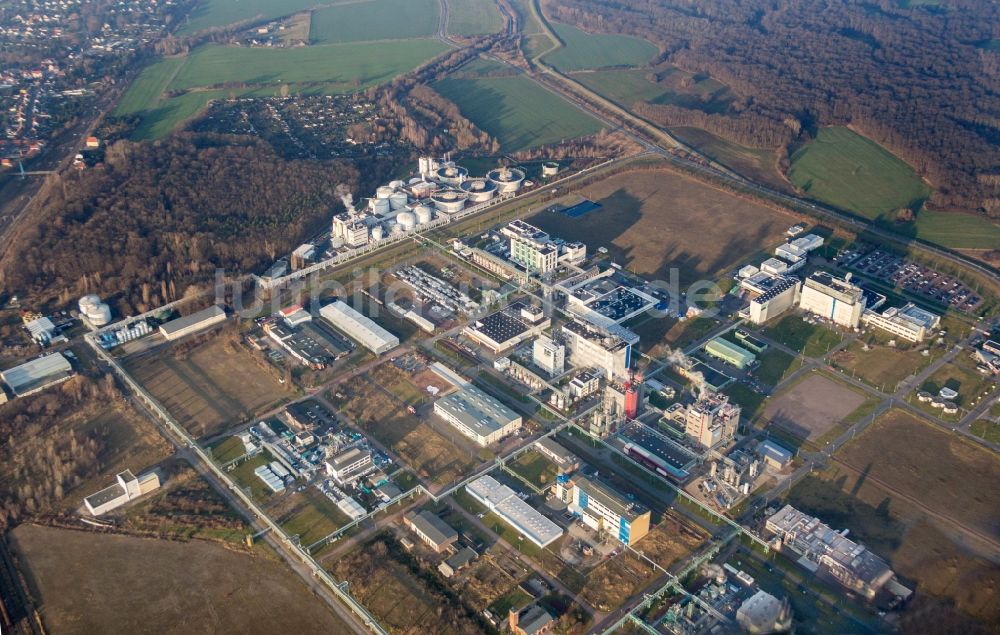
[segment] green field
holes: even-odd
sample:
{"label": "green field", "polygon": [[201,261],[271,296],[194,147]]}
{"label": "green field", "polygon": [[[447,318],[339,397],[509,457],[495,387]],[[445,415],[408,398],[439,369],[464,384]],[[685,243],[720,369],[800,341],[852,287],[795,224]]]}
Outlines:
{"label": "green field", "polygon": [[203,0],[199,7],[191,12],[186,23],[179,30],[179,34],[188,35],[206,29],[225,26],[240,22],[269,20],[285,16],[323,4],[331,4],[330,0]]}
{"label": "green field", "polygon": [[317,10],[313,13],[310,28],[310,41],[314,44],[333,44],[351,42],[427,37],[433,35],[437,30],[439,15],[439,4],[437,0],[371,0],[364,2],[345,4]]}
{"label": "green field", "polygon": [[930,192],[929,187],[922,182],[911,167],[875,143],[843,127],[828,127],[820,130],[815,140],[792,154],[789,175],[791,182],[814,198],[871,219],[887,216],[894,210],[903,207],[919,208]]}
{"label": "green field", "polygon": [[651,70],[635,69],[621,70],[584,71],[572,73],[572,78],[599,94],[628,109],[639,100],[657,104],[666,104],[713,113],[720,113],[728,110],[735,96],[725,84],[706,76],[695,76],[675,68],[656,71],[660,81],[650,81],[656,78]]}
{"label": "green field", "polygon": [[777,323],[765,329],[764,335],[808,357],[816,357],[824,355],[843,340],[841,334],[820,324],[811,324],[803,320],[801,315],[792,314],[784,317]]}
{"label": "green field", "polygon": [[115,115],[127,115],[146,110],[157,105],[160,101],[162,95],[177,72],[186,61],[184,57],[161,58],[152,64],[144,68],[128,88],[115,110]]}
{"label": "green field", "polygon": [[452,35],[465,36],[471,36],[495,33],[503,28],[503,21],[496,4],[493,0],[449,0],[449,5],[447,32]]}
{"label": "green field", "polygon": [[545,55],[544,61],[561,71],[565,71],[622,66],[638,66],[647,64],[658,52],[658,48],[648,41],[630,36],[588,33],[570,25],[552,22],[551,26],[564,45],[550,54]]}
{"label": "green field", "polygon": [[448,99],[457,104],[462,114],[482,129],[499,140],[504,151],[512,152],[596,133],[601,129],[601,123],[523,76],[510,77],[471,79],[446,79],[434,84],[433,88]]}
{"label": "green field", "polygon": [[[1000,225],[985,217],[967,214],[931,211],[925,209],[918,212],[914,228],[915,237],[955,249],[995,249],[1000,243]],[[893,229],[906,233],[905,228],[901,230],[898,224]]]}

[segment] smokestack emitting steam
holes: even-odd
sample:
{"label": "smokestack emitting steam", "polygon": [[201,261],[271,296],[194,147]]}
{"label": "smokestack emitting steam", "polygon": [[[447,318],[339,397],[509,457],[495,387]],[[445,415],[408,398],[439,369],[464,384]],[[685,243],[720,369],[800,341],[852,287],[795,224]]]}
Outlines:
{"label": "smokestack emitting steam", "polygon": [[669,363],[683,371],[683,375],[687,377],[694,385],[699,395],[705,391],[705,381],[703,373],[699,371],[692,370],[693,366],[692,360],[679,349],[671,349],[666,359]]}
{"label": "smokestack emitting steam", "polygon": [[355,209],[353,203],[353,198],[349,188],[343,184],[338,184],[335,189],[335,194],[340,197],[348,213],[352,215],[355,214]]}

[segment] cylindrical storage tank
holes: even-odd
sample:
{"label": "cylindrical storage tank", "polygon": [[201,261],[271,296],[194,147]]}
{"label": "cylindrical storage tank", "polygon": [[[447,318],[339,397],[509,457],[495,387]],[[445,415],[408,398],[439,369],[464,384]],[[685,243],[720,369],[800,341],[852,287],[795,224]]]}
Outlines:
{"label": "cylindrical storage tank", "polygon": [[397,210],[405,207],[408,201],[408,195],[404,192],[394,192],[389,198],[390,206],[392,210]]}
{"label": "cylindrical storage tank", "polygon": [[432,195],[431,199],[436,209],[440,212],[448,214],[456,213],[465,207],[466,197],[464,193],[450,189],[448,190],[441,190]]}
{"label": "cylindrical storage tank", "polygon": [[100,297],[94,294],[89,294],[80,298],[78,302],[79,311],[85,314],[87,313],[101,303]]}
{"label": "cylindrical storage tank", "polygon": [[414,211],[418,225],[423,225],[431,222],[433,216],[433,212],[431,208],[425,205],[419,205]]}
{"label": "cylindrical storage tank", "polygon": [[470,203],[479,203],[487,201],[491,199],[497,190],[496,184],[484,178],[474,178],[464,181],[460,186],[461,191],[466,194]]}
{"label": "cylindrical storage tank", "polygon": [[551,161],[543,163],[541,173],[543,177],[549,177],[557,175],[560,169],[560,164],[556,162]]}
{"label": "cylindrical storage tank", "polygon": [[404,181],[400,180],[393,180],[387,185],[394,190],[401,188],[405,185]]}
{"label": "cylindrical storage tank", "polygon": [[372,212],[378,215],[383,215],[388,214],[391,210],[391,206],[390,199],[386,198],[377,198],[371,200],[371,206]]}
{"label": "cylindrical storage tank", "polygon": [[499,193],[504,194],[516,192],[521,186],[525,178],[525,173],[521,170],[517,168],[499,168],[490,171],[487,178],[491,181],[496,184]]}
{"label": "cylindrical storage tank", "polygon": [[387,199],[394,193],[394,188],[387,186],[379,186],[376,191],[376,199]]}
{"label": "cylindrical storage tank", "polygon": [[454,165],[456,166],[447,166],[439,168],[436,173],[439,182],[450,185],[458,185],[468,177],[468,171],[465,167]]}
{"label": "cylindrical storage tank", "polygon": [[391,234],[395,235],[397,234],[401,234],[403,231],[403,227],[397,223],[393,223],[391,227]]}
{"label": "cylindrical storage tank", "polygon": [[416,225],[416,216],[411,212],[402,212],[396,216],[397,226],[401,227],[404,231],[412,230]]}
{"label": "cylindrical storage tank", "polygon": [[377,225],[372,228],[371,235],[372,241],[377,241],[381,240],[384,236],[384,230],[381,225]]}
{"label": "cylindrical storage tank", "polygon": [[331,239],[331,247],[334,249],[341,249],[344,245],[344,240],[340,237],[335,237]]}

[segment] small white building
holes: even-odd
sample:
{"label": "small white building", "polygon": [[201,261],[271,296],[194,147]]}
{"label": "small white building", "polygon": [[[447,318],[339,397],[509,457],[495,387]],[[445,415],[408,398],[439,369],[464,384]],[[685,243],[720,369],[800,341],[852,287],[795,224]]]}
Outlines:
{"label": "small white building", "polygon": [[547,372],[550,376],[554,377],[563,373],[565,369],[565,346],[549,337],[541,334],[533,343],[532,352],[532,360],[535,365]]}
{"label": "small white building", "polygon": [[226,321],[226,314],[224,309],[216,304],[207,308],[183,317],[172,320],[161,325],[159,329],[161,334],[169,341],[177,340],[183,337],[209,328]]}
{"label": "small white building", "polygon": [[92,495],[85,497],[84,502],[87,509],[93,516],[100,516],[160,487],[159,475],[154,471],[148,472],[138,477],[134,476],[130,469],[116,474],[116,483]]}

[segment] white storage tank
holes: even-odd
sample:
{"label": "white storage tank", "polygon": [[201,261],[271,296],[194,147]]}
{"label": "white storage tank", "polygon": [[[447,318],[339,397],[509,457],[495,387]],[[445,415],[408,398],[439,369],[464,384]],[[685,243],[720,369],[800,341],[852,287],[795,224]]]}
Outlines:
{"label": "white storage tank", "polygon": [[392,210],[397,210],[401,209],[406,206],[408,199],[408,195],[404,192],[394,192],[389,198],[390,206]]}
{"label": "white storage tank", "polygon": [[453,214],[463,209],[467,200],[465,194],[455,190],[448,189],[441,190],[432,195],[431,199],[436,209],[440,212],[448,214]]}
{"label": "white storage tank", "polygon": [[401,227],[405,231],[411,231],[416,225],[416,216],[411,212],[406,211],[399,214],[396,217],[397,226]]}
{"label": "white storage tank", "polygon": [[433,212],[431,208],[425,205],[417,206],[414,211],[418,225],[423,225],[431,222],[433,216]]}
{"label": "white storage tank", "polygon": [[387,214],[391,211],[391,204],[389,198],[376,198],[371,200],[371,206],[372,212],[378,215],[383,216]]}
{"label": "white storage tank", "polygon": [[453,165],[439,168],[436,172],[437,180],[444,184],[457,186],[468,177],[468,170],[461,166]]}
{"label": "white storage tank", "polygon": [[382,225],[377,225],[372,228],[371,235],[373,241],[377,241],[381,240],[384,236],[384,230]]}
{"label": "white storage tank", "polygon": [[331,239],[331,248],[336,250],[341,248],[344,246],[344,242],[343,238],[339,237],[335,237]]}
{"label": "white storage tank", "polygon": [[403,233],[403,227],[397,223],[393,223],[391,226],[390,233],[393,235],[397,235]]}
{"label": "white storage tank", "polygon": [[491,199],[497,190],[496,184],[484,178],[473,178],[465,181],[460,185],[460,190],[466,194],[470,203],[479,203],[487,201]]}
{"label": "white storage tank", "polygon": [[489,172],[487,178],[491,181],[496,184],[499,193],[504,194],[516,192],[521,186],[525,178],[525,173],[521,170],[517,168],[497,168]]}
{"label": "white storage tank", "polygon": [[379,186],[376,191],[376,199],[387,199],[394,193],[394,188],[387,186]]}
{"label": "white storage tank", "polygon": [[100,299],[100,297],[94,294],[89,294],[80,298],[78,305],[81,316],[85,319],[92,325],[96,327],[100,327],[109,323],[111,319],[111,314],[110,307]]}
{"label": "white storage tank", "polygon": [[560,165],[558,162],[551,161],[543,163],[541,173],[543,177],[549,177],[556,176],[560,169]]}
{"label": "white storage tank", "polygon": [[392,190],[397,190],[405,185],[403,180],[393,180],[388,184],[390,188],[394,189]]}

